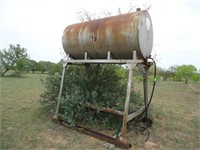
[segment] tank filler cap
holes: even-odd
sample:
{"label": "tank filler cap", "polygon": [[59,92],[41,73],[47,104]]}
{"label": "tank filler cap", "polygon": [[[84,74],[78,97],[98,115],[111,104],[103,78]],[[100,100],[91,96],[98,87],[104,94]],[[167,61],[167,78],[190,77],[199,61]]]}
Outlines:
{"label": "tank filler cap", "polygon": [[139,11],[141,11],[141,8],[136,8],[137,13]]}

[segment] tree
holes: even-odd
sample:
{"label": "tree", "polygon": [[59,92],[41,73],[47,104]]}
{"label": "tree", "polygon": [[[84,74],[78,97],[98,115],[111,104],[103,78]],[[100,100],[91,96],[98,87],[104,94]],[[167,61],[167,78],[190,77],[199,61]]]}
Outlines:
{"label": "tree", "polygon": [[191,76],[191,80],[195,82],[196,82],[200,81],[200,73],[196,72],[193,72],[195,73]]}
{"label": "tree", "polygon": [[49,61],[39,61],[37,65],[39,67],[37,68],[39,72],[40,70],[43,74],[46,70],[48,73],[49,74],[53,74],[57,72],[60,72],[60,64],[59,63],[57,64],[54,63]]}
{"label": "tree", "polygon": [[[100,13],[98,14],[94,13],[90,13],[92,12],[85,10],[87,9],[79,9],[81,10],[77,12],[78,19],[82,22],[89,21],[101,18],[109,17],[114,16],[112,15],[114,14],[109,11],[104,10]],[[141,9],[139,8],[135,9],[136,7],[136,5],[134,6],[133,7],[131,2],[129,8],[126,12],[123,13],[129,13],[130,13],[134,11],[134,10]],[[143,5],[143,6],[145,10],[150,10],[151,6],[152,5],[146,4]],[[122,12],[121,8],[118,8],[117,10],[117,14],[120,15],[124,12]]]}
{"label": "tree", "polygon": [[168,70],[162,69],[164,68],[157,67],[157,75],[162,77],[163,79],[163,81],[167,81],[171,76],[171,72]]}
{"label": "tree", "polygon": [[28,59],[30,60],[28,60],[29,64],[29,70],[32,71],[33,75],[37,69],[38,71],[38,66],[37,68],[38,64],[37,66],[37,61],[33,60]]}
{"label": "tree", "polygon": [[38,64],[38,71],[42,71],[40,72],[43,73],[46,71],[46,62],[44,61],[39,61]]}
{"label": "tree", "polygon": [[49,75],[50,74],[54,74],[56,71],[56,64],[52,62],[48,61],[46,62],[45,63],[45,68]]}
{"label": "tree", "polygon": [[171,75],[169,76],[174,80],[176,80],[175,74],[177,70],[178,65],[177,67],[177,65],[172,65],[174,66],[170,66],[168,69],[168,71],[169,71]]}
{"label": "tree", "polygon": [[14,76],[22,75],[21,74],[22,72],[28,69],[28,60],[29,56],[28,56],[26,48],[21,47],[19,44],[13,45],[14,44],[10,44],[8,49],[6,49],[0,50],[0,58],[2,66],[1,69],[1,76],[4,76],[6,72],[10,71],[8,70],[12,70],[15,71],[11,74]]}
{"label": "tree", "polygon": [[180,78],[185,80],[185,84],[188,84],[188,80],[191,79],[192,79],[192,78],[197,71],[197,69],[192,65],[182,65],[178,67],[177,68],[177,72],[176,70],[175,76],[180,77]]}

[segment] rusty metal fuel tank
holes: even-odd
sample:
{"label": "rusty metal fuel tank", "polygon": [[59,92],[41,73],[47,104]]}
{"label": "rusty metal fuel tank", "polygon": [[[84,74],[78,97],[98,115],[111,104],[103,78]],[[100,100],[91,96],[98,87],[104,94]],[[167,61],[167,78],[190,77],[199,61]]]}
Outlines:
{"label": "rusty metal fuel tank", "polygon": [[64,50],[71,58],[76,59],[84,59],[84,54],[86,51],[90,59],[107,59],[107,52],[110,51],[113,59],[131,59],[133,55],[133,50],[136,50],[138,59],[146,59],[151,54],[153,42],[153,33],[152,22],[150,16],[148,12],[144,10],[145,11],[140,11],[132,13],[124,14],[96,20],[89,21],[81,23],[70,25],[64,30],[62,38],[62,42]]}

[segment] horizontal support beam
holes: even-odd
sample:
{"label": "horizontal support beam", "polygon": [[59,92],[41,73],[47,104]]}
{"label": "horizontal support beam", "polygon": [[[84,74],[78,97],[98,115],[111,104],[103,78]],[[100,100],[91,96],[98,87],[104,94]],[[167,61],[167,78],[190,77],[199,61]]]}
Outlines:
{"label": "horizontal support beam", "polygon": [[[114,110],[112,108],[106,107],[102,107],[99,109],[94,105],[92,104],[87,103],[86,106],[86,107],[97,110],[97,109],[100,111],[114,114],[123,116],[124,115],[124,111]],[[144,106],[135,112],[129,114],[128,117],[128,121],[132,120],[133,119],[139,115],[145,110],[145,106]]]}
{"label": "horizontal support beam", "polygon": [[130,121],[139,115],[145,110],[145,106],[144,106],[137,111],[129,114],[128,117],[128,121]]}
{"label": "horizontal support beam", "polygon": [[78,60],[74,59],[69,59],[67,60],[63,60],[63,62],[70,63],[84,64],[85,63],[101,64],[134,64],[141,63],[144,61],[142,60],[137,60],[139,59],[134,60],[130,59],[109,59],[111,60],[105,59],[76,59]]}
{"label": "horizontal support beam", "polygon": [[123,111],[115,110],[111,109],[113,108],[105,107],[107,108],[103,107],[99,109],[94,105],[88,103],[87,102],[86,107],[97,110],[98,109],[100,111],[114,114],[123,116],[124,112]]}
{"label": "horizontal support beam", "polygon": [[[115,145],[116,146],[122,148],[127,149],[131,148],[131,144],[128,143],[127,139],[115,138],[112,137],[108,135],[104,134],[101,133],[90,129],[80,125],[76,124],[74,129],[78,131],[87,135],[89,135],[96,138],[100,139],[100,140],[108,142]],[[72,128],[71,124],[64,120],[64,119],[60,117],[56,120],[53,120],[56,122],[66,127],[71,128]]]}

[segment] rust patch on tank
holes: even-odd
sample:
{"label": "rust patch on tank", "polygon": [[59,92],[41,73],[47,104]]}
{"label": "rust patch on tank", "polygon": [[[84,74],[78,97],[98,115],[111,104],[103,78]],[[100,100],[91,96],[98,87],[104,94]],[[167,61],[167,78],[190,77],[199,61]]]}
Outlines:
{"label": "rust patch on tank", "polygon": [[96,20],[91,22],[91,26],[89,27],[90,29],[91,35],[92,33],[91,37],[94,42],[97,41],[97,32],[101,24],[102,20]]}
{"label": "rust patch on tank", "polygon": [[112,55],[116,58],[125,59],[131,59],[133,50],[137,50],[139,55],[141,55],[138,43],[138,26],[141,22],[140,21],[140,16],[146,11],[140,11],[138,12],[132,13],[106,18],[75,24],[69,26],[65,29],[64,33],[66,37],[67,43],[66,53],[72,54],[75,58],[83,58],[84,52],[88,52],[89,56],[92,58],[105,58],[107,54],[107,51],[111,51]]}

